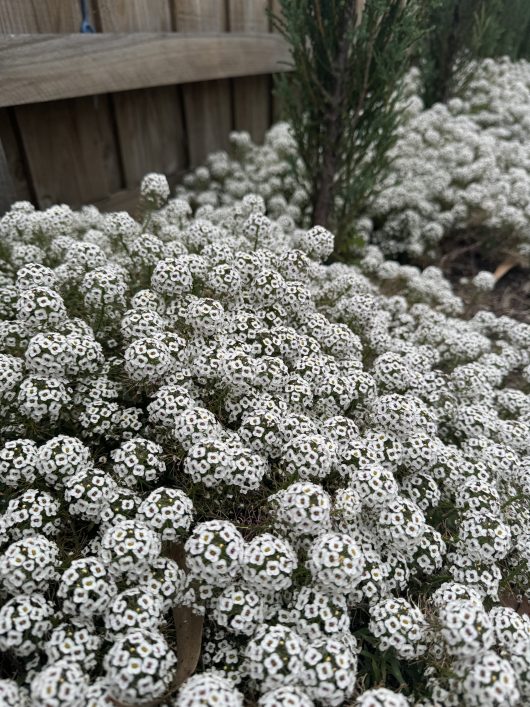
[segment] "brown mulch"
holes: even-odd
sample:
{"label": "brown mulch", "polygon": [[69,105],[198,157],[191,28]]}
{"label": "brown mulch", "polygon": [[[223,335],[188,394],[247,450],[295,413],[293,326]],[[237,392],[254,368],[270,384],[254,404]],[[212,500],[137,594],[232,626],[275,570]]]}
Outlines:
{"label": "brown mulch", "polygon": [[496,260],[492,255],[486,256],[481,252],[480,244],[477,240],[460,238],[458,239],[446,239],[442,244],[442,252],[438,265],[453,285],[455,291],[465,302],[467,315],[471,316],[480,309],[489,309],[499,316],[506,315],[530,324],[530,268],[519,265],[514,267],[498,281],[495,287],[491,292],[482,294],[478,297],[473,297],[473,288],[460,283],[461,278],[471,278],[483,269],[493,273],[505,258],[499,255]]}

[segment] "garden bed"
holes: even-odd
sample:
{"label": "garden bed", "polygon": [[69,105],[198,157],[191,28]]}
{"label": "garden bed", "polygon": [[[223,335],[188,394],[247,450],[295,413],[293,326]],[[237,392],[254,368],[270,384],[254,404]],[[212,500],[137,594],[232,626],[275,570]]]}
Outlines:
{"label": "garden bed", "polygon": [[473,297],[472,290],[469,286],[469,282],[480,272],[486,271],[494,272],[501,263],[495,260],[495,254],[490,254],[489,258],[481,254],[481,240],[460,238],[458,240],[447,239],[442,242],[442,254],[438,264],[446,276],[452,283],[455,290],[463,299],[470,316],[481,308],[493,312],[498,316],[508,316],[530,324],[530,269],[520,265],[516,265],[507,272],[496,284],[493,290],[482,294],[478,297]]}
{"label": "garden bed", "polygon": [[6,704],[44,704],[48,694],[58,695],[56,705],[159,704],[192,707],[201,695],[217,695],[223,704],[296,705],[453,705],[516,705],[530,696],[530,623],[504,600],[529,593],[530,325],[483,309],[471,316],[438,267],[418,268],[385,259],[378,247],[368,246],[356,265],[325,264],[333,250],[333,234],[319,226],[307,230],[294,225],[296,195],[288,215],[277,199],[277,214],[269,219],[262,195],[225,196],[222,206],[201,205],[194,217],[186,199],[172,198],[162,176],[149,174],[142,183],[142,222],[122,213],[102,214],[90,206],[77,213],[61,205],[40,213],[20,202],[0,221],[3,244],[0,339],[3,446],[0,450],[2,496],[0,573],[4,602],[0,609],[1,695]]}

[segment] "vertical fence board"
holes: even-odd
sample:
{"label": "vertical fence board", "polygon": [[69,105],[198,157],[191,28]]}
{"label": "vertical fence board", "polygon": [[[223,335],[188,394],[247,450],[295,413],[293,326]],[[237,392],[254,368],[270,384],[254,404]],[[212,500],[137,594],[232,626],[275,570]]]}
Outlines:
{"label": "vertical fence board", "polygon": [[171,13],[169,0],[97,0],[96,11],[98,19],[98,30],[105,32],[166,31],[172,31]]}
{"label": "vertical fence board", "polygon": [[[150,89],[121,92],[112,96],[126,188],[132,188],[138,185],[145,174],[152,171],[170,174],[183,170],[187,166],[179,91],[176,87],[158,87]],[[169,0],[98,0],[99,27],[105,32],[172,31],[172,18]]]}
{"label": "vertical fence board", "polygon": [[[218,80],[185,85],[182,88],[186,121],[186,131],[188,139],[188,147],[191,167],[202,163],[210,152],[229,148],[229,133],[233,125],[231,105],[230,80]],[[218,32],[227,30],[226,8],[223,0],[173,0],[177,31],[186,32]]]}
{"label": "vertical fence board", "polygon": [[174,86],[115,93],[113,99],[125,177],[126,187],[135,187],[146,173],[154,171],[166,174],[174,174],[186,168],[185,137],[182,122],[182,116],[179,100],[178,89]]}
{"label": "vertical fence board", "polygon": [[0,0],[0,33],[62,33],[79,31],[81,22],[81,16],[79,0]]}
{"label": "vertical fence board", "polygon": [[[67,201],[74,206],[106,196],[110,189],[119,190],[122,181],[119,171],[119,163],[107,97],[102,96],[15,107],[14,114],[20,131],[26,159],[32,176],[35,195],[39,206],[44,207],[57,201]],[[1,13],[3,31],[32,33],[49,32],[78,32],[81,20],[80,7],[77,0],[18,0],[14,2],[2,0]]]}
{"label": "vertical fence board", "polygon": [[[270,124],[270,76],[253,76],[233,79],[234,113],[234,121],[236,130],[247,130],[255,142],[263,142],[265,133]],[[229,0],[229,15],[230,31],[235,32],[269,32],[269,21],[266,11],[269,5],[268,0]]]}
{"label": "vertical fence board", "polygon": [[24,156],[16,136],[11,120],[8,109],[0,109],[0,144],[5,156],[5,160],[4,169],[8,169],[10,179],[13,189],[10,193],[8,199],[4,198],[2,203],[4,207],[0,209],[0,214],[7,210],[11,203],[16,200],[31,200],[31,191],[24,163]]}
{"label": "vertical fence board", "polygon": [[15,185],[11,175],[11,170],[8,161],[6,153],[1,142],[0,143],[0,214],[2,214],[9,209],[9,207],[17,198]]}
{"label": "vertical fence board", "polygon": [[[271,118],[270,76],[254,76],[123,92],[113,94],[26,105],[0,110],[0,152],[4,193],[9,199],[34,199],[41,208],[60,201],[75,207],[87,202],[110,203],[115,196],[122,201],[132,195],[143,175],[149,171],[160,171],[174,178],[188,167],[202,163],[210,152],[229,147],[229,132],[234,128],[248,130],[255,140],[261,140]],[[171,31],[208,33],[230,31],[270,31],[265,9],[273,0],[89,0],[90,22],[100,32]],[[77,33],[82,19],[79,0],[0,0],[0,33]]]}
{"label": "vertical fence board", "polygon": [[183,32],[198,32],[203,33],[225,31],[227,27],[226,9],[224,0],[172,0],[174,4],[174,11],[176,19],[177,30]]}
{"label": "vertical fence board", "polygon": [[[271,119],[273,123],[283,119],[283,111],[280,98],[274,93],[274,77],[271,77],[271,86],[272,90],[271,95],[272,106],[271,111]],[[274,15],[282,17],[280,0],[271,0],[271,11]],[[272,21],[271,24],[271,31],[277,31],[272,28]]]}
{"label": "vertical fence board", "polygon": [[[56,32],[75,31],[79,28],[81,18],[78,0],[50,0],[46,4],[46,12],[43,12],[42,0],[0,0],[0,33]],[[15,199],[30,199],[31,193],[24,167],[24,156],[21,150],[21,146],[16,138],[11,121],[6,110],[1,110],[0,115],[0,144],[4,157],[4,171],[8,168],[10,175],[10,180],[12,187],[8,197],[4,193],[2,201],[2,213]]]}
{"label": "vertical fence board", "polygon": [[20,106],[17,110],[17,117],[39,204],[44,208],[60,200],[75,206],[101,199],[120,188],[121,182],[115,151],[114,137],[110,128],[111,123],[107,96],[96,96],[34,105]]}

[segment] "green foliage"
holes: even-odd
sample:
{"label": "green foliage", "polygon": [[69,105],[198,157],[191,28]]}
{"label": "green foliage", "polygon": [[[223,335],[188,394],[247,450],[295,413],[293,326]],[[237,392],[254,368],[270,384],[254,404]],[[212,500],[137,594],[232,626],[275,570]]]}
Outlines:
{"label": "green foliage", "polygon": [[501,5],[500,10],[497,14],[497,20],[501,30],[499,38],[499,43],[495,50],[497,55],[505,54],[514,60],[521,59],[525,59],[530,60],[530,2],[527,0],[505,0],[499,3]]}
{"label": "green foliage", "polygon": [[497,40],[490,38],[494,27],[491,16],[486,10],[490,0],[431,0],[428,4],[428,20],[429,30],[426,36],[421,64],[424,93],[424,100],[427,107],[437,102],[444,102],[459,89],[469,76],[472,63],[482,45]]}
{"label": "green foliage", "polygon": [[388,163],[387,154],[394,141],[402,110],[399,103],[401,83],[410,63],[411,49],[421,33],[422,2],[415,0],[280,0],[281,15],[272,17],[276,28],[284,35],[290,46],[294,71],[280,76],[276,85],[286,117],[292,125],[301,161],[297,166],[297,175],[301,181],[309,183],[310,201],[313,206],[312,222],[334,229],[338,249],[343,255],[353,234],[352,224]]}
{"label": "green foliage", "polygon": [[430,0],[426,3],[428,31],[426,35],[420,62],[424,88],[424,100],[427,108],[436,102],[445,102],[451,96],[463,89],[471,77],[476,59],[506,55],[513,59],[530,58],[530,3],[526,0]]}
{"label": "green foliage", "polygon": [[[420,693],[425,692],[423,685],[425,672],[427,665],[422,659],[408,662],[399,660],[392,650],[382,651],[378,648],[377,641],[366,627],[355,629],[355,622],[353,633],[362,646],[358,658],[358,680],[362,690],[372,689],[383,685],[389,689],[409,695],[414,691],[417,697],[428,695]],[[365,622],[369,619],[365,618]]]}

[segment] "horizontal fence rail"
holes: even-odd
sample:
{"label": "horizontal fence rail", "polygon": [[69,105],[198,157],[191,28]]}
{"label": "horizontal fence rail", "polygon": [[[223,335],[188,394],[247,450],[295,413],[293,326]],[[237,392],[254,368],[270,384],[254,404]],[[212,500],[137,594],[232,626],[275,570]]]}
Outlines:
{"label": "horizontal fence rail", "polygon": [[[279,13],[279,0],[86,0],[87,17],[82,16],[80,0],[0,0],[0,215],[16,200],[26,199],[42,209],[59,202],[76,208],[91,202],[103,210],[136,210],[141,179],[148,172],[164,173],[173,187],[187,171],[205,162],[211,152],[230,149],[230,131],[247,131],[257,144],[263,141],[268,127],[281,116],[281,106],[273,91],[272,74],[289,69],[290,53],[281,35],[274,28],[268,11]],[[79,32],[83,19],[96,31],[89,35]]]}
{"label": "horizontal fence rail", "polygon": [[288,69],[289,53],[287,45],[280,35],[269,33],[245,33],[193,34],[136,32],[130,33],[79,34],[32,34],[0,36],[0,107],[18,105],[159,86],[274,73]]}

